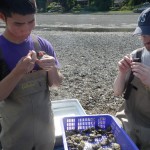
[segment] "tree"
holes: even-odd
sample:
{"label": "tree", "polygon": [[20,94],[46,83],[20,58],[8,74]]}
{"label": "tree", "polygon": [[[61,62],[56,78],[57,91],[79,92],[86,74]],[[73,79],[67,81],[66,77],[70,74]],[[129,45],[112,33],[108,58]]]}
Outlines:
{"label": "tree", "polygon": [[133,6],[141,4],[146,2],[150,2],[150,0],[128,0],[127,3],[129,6]]}
{"label": "tree", "polygon": [[59,2],[64,9],[64,11],[68,11],[72,9],[74,7],[75,3],[76,0],[59,0]]}
{"label": "tree", "polygon": [[110,10],[110,8],[112,5],[112,0],[95,0],[95,6],[97,6],[100,11],[106,11]]}
{"label": "tree", "polygon": [[38,11],[45,12],[46,10],[47,4],[47,0],[36,0],[36,4],[37,4]]}
{"label": "tree", "polygon": [[134,6],[139,4],[143,1],[139,0],[129,0],[128,5],[130,6]]}
{"label": "tree", "polygon": [[93,5],[95,2],[95,0],[88,0],[88,2],[89,6]]}

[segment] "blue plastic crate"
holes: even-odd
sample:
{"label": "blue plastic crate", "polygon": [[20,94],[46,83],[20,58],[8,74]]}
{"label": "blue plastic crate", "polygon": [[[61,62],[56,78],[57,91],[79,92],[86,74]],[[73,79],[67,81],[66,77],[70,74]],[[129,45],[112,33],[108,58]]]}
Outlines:
{"label": "blue plastic crate", "polygon": [[77,130],[81,131],[89,128],[94,127],[94,128],[99,127],[103,129],[105,129],[109,126],[111,126],[112,130],[112,132],[114,135],[116,139],[116,142],[121,145],[121,150],[138,150],[138,148],[137,147],[126,133],[120,125],[118,125],[116,121],[115,121],[113,116],[105,114],[101,114],[103,115],[98,115],[76,116],[66,117],[62,118],[62,127],[63,139],[64,149],[67,150],[68,150],[68,147],[66,141],[66,137],[65,132],[68,131],[73,130]]}

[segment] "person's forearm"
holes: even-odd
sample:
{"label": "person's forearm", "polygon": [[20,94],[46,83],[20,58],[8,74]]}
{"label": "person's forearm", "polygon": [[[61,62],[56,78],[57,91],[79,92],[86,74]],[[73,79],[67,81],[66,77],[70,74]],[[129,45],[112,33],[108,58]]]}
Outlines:
{"label": "person's forearm", "polygon": [[126,74],[123,74],[119,72],[119,73],[114,82],[113,86],[114,94],[115,96],[119,96],[122,95],[122,94],[124,90],[126,77]]}
{"label": "person's forearm", "polygon": [[48,71],[48,76],[49,86],[52,87],[57,87],[61,85],[63,79],[63,75],[60,73],[56,67],[52,67],[52,69]]}
{"label": "person's forearm", "polygon": [[14,69],[11,73],[7,75],[4,79],[0,81],[0,101],[1,101],[7,98],[16,86],[19,81],[20,81],[23,76],[24,75],[19,73]]}

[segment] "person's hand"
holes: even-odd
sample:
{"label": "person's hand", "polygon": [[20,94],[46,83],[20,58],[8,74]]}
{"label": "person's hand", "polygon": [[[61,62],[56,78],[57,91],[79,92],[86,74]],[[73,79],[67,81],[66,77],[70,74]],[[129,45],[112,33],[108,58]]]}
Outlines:
{"label": "person's hand", "polygon": [[125,55],[127,56],[123,56],[125,57],[118,62],[119,71],[124,74],[126,74],[129,70],[130,72],[131,67],[131,63],[132,61],[130,57],[130,55]]}
{"label": "person's hand", "polygon": [[27,55],[27,56],[21,58],[19,62],[17,64],[15,68],[15,70],[19,73],[23,74],[28,73],[34,68],[35,63],[37,59],[36,52],[32,50],[33,51],[30,51]]}
{"label": "person's hand", "polygon": [[142,83],[147,86],[150,87],[150,67],[141,63],[137,62],[132,62],[131,64],[131,68],[134,75],[141,80]]}
{"label": "person's hand", "polygon": [[38,64],[40,68],[46,71],[49,71],[51,68],[56,66],[55,62],[55,58],[51,56],[47,55],[43,55],[43,56],[40,60],[36,60],[37,65]]}

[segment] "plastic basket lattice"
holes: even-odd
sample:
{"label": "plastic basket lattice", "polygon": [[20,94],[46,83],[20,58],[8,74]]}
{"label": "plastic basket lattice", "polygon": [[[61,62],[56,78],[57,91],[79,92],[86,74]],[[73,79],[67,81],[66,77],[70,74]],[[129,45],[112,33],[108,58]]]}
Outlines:
{"label": "plastic basket lattice", "polygon": [[[103,114],[105,115],[102,115],[80,116],[64,117],[62,120],[62,126],[63,138],[64,148],[65,150],[69,150],[68,147],[66,140],[66,131],[70,131],[75,130],[82,131],[84,130],[92,127],[97,128],[97,127],[100,128],[105,129],[109,126],[111,126],[111,130],[115,138],[117,143],[120,144],[121,148],[121,150],[138,150],[138,148],[136,146],[123,129],[117,123],[111,115]],[[90,148],[88,149],[90,150]]]}

